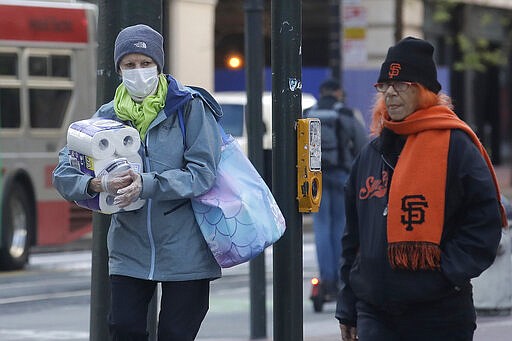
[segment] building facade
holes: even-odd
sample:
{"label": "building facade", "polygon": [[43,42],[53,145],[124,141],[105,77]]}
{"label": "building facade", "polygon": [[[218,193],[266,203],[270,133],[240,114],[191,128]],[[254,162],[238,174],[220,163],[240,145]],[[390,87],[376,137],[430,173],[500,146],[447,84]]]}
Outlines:
{"label": "building facade", "polygon": [[[414,36],[427,39],[436,47],[436,60],[440,68],[439,76],[444,90],[453,98],[457,114],[472,126],[486,146],[494,162],[498,164],[511,159],[511,142],[507,132],[512,130],[512,105],[508,99],[512,94],[511,53],[512,37],[512,0],[339,0],[338,4],[343,10],[348,6],[358,6],[364,10],[359,37],[363,34],[365,40],[358,47],[360,51],[358,62],[345,65],[343,71],[343,82],[349,95],[348,103],[359,108],[368,117],[373,94],[372,85],[389,46],[405,36]],[[166,8],[169,20],[167,36],[169,44],[168,59],[169,71],[188,84],[199,84],[211,90],[241,90],[245,87],[243,67],[237,70],[228,69],[224,64],[230,54],[238,54],[243,60],[244,48],[244,0],[168,0]],[[333,16],[332,7],[336,0],[302,0],[302,29],[303,90],[314,94],[321,80],[329,75],[329,37]],[[271,0],[263,0],[263,30],[266,89],[270,91]],[[351,25],[350,17],[341,13],[342,24]]]}

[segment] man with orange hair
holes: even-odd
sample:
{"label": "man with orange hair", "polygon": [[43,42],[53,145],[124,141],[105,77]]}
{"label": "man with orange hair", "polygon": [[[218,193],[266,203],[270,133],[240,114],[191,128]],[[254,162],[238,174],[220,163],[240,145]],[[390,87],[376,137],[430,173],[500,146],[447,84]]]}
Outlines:
{"label": "man with orange hair", "polygon": [[392,341],[405,340],[472,341],[476,320],[470,281],[491,265],[495,257],[501,234],[501,227],[507,224],[493,167],[485,150],[472,130],[453,112],[450,98],[441,92],[433,56],[434,48],[429,42],[409,36],[391,47],[381,68],[376,88],[378,94],[373,112],[372,133],[377,137],[361,151],[352,168],[346,187],[346,231],[342,241],[341,288],[337,302],[336,317],[339,321],[342,341]]}

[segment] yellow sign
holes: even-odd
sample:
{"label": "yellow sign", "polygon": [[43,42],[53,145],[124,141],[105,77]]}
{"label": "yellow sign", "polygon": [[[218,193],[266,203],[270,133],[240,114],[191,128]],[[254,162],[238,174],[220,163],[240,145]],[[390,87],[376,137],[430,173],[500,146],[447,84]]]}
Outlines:
{"label": "yellow sign", "polygon": [[320,120],[316,118],[307,118],[297,120],[297,196],[299,212],[318,212],[322,193],[321,153],[321,127]]}

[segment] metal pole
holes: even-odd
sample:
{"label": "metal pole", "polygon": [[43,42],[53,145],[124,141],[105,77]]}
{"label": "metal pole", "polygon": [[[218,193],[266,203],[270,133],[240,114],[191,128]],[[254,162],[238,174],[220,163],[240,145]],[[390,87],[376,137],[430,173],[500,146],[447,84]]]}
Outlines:
{"label": "metal pole", "polygon": [[274,246],[273,260],[274,264],[274,305],[274,332],[273,339],[281,341],[303,341],[303,285],[302,218],[299,212],[296,197],[297,176],[296,171],[296,139],[295,120],[302,117],[301,99],[302,95],[301,65],[302,31],[302,6],[300,1],[292,0],[273,0],[271,5],[272,27],[271,31],[272,81],[273,98],[272,102],[273,124],[273,154],[272,183],[275,197],[282,211],[287,223],[287,229],[284,235]]}
{"label": "metal pole", "polygon": [[342,0],[329,0],[329,25],[330,29],[328,39],[329,37],[329,65],[331,69],[331,77],[341,82],[341,49],[342,38],[341,25],[341,16],[340,18],[342,4],[341,3]]}
{"label": "metal pole", "polygon": [[[97,95],[97,107],[111,100],[119,83],[119,77],[116,72],[113,59],[114,42],[119,31],[123,28],[134,24],[143,23],[148,24],[158,31],[162,32],[162,0],[146,0],[118,1],[98,0],[99,13],[98,24],[98,38]],[[110,223],[110,216],[97,213],[93,213],[93,235],[91,281],[90,333],[90,341],[105,341],[110,339],[108,329],[108,315],[110,308],[110,292],[108,276],[108,257],[106,243],[107,234]],[[156,299],[152,300],[148,315],[150,340],[156,340]]]}
{"label": "metal pole", "polygon": [[403,5],[403,0],[396,0],[395,7],[395,29],[394,36],[395,42],[397,42],[402,39],[403,31],[403,9],[404,3]]}
{"label": "metal pole", "polygon": [[[248,135],[248,151],[249,157],[260,174],[264,175],[263,152],[262,138],[263,134],[262,111],[263,65],[263,31],[262,27],[263,17],[263,0],[245,0],[244,11],[245,9],[245,43],[247,108],[246,115]],[[250,262],[250,303],[251,309],[250,313],[251,339],[261,339],[266,338],[266,285],[265,262],[265,254],[263,253]]]}
{"label": "metal pole", "polygon": [[97,213],[93,213],[93,227],[92,250],[91,290],[90,317],[90,341],[102,341],[109,340],[108,317],[110,306],[110,292],[108,284],[107,247],[106,246],[106,236],[110,222],[110,216]]}
{"label": "metal pole", "polygon": [[338,37],[339,41],[339,48],[338,52],[339,62],[338,78],[340,84],[343,84],[343,66],[344,60],[343,62],[344,38],[343,13],[343,1],[345,0],[337,0],[339,1],[338,8],[338,27],[339,33]]}

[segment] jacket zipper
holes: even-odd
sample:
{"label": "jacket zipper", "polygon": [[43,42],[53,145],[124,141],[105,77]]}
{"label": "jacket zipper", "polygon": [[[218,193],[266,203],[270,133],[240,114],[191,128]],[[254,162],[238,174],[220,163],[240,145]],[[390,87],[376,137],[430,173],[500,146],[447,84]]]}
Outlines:
{"label": "jacket zipper", "polygon": [[[394,171],[395,167],[392,166],[386,159],[383,154],[381,154],[381,158],[386,165],[393,171]],[[388,208],[389,204],[387,202],[386,205],[382,214],[383,216],[387,216],[388,214]],[[387,191],[389,192],[389,186],[388,187]],[[389,197],[389,193],[388,194],[388,199]]]}
{"label": "jacket zipper", "polygon": [[[150,245],[151,256],[150,263],[150,270],[148,276],[148,280],[153,280],[155,268],[156,256],[156,249],[151,227],[152,223],[151,219],[152,199],[148,197],[147,202],[147,215],[146,220],[148,237]],[[149,131],[147,131],[144,146],[145,156],[146,156],[144,160],[147,172],[150,172],[150,166],[148,150],[147,145],[148,147],[149,135]]]}

